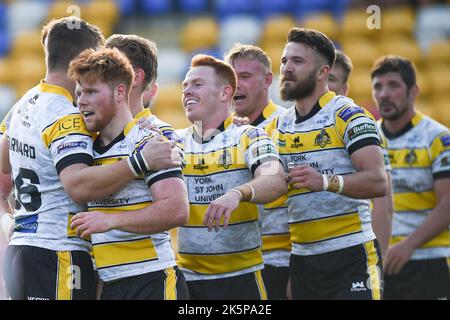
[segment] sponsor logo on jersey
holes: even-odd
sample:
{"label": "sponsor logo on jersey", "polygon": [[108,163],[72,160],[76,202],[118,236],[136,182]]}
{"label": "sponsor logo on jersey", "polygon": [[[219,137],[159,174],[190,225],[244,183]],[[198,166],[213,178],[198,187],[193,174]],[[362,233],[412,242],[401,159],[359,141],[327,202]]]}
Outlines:
{"label": "sponsor logo on jersey", "polygon": [[28,102],[29,102],[29,104],[35,105],[38,98],[39,98],[39,94],[35,94]]}
{"label": "sponsor logo on jersey", "polygon": [[296,148],[303,147],[303,143],[300,142],[300,136],[296,136],[298,137],[295,137],[293,141],[295,143],[291,144],[291,148]]}
{"label": "sponsor logo on jersey", "polygon": [[223,168],[228,169],[229,167],[232,163],[232,157],[230,152],[225,149],[218,159],[218,166]]}
{"label": "sponsor logo on jersey", "polygon": [[319,146],[322,148],[324,148],[327,144],[331,144],[331,139],[329,135],[326,131],[325,129],[322,129],[320,133],[316,136],[315,141],[315,146]]}
{"label": "sponsor logo on jersey", "polygon": [[57,154],[62,154],[60,153],[66,152],[72,149],[79,148],[86,149],[87,147],[87,143],[83,141],[73,141],[75,142],[70,142],[64,143],[58,146],[57,149]]}
{"label": "sponsor logo on jersey", "polygon": [[364,135],[373,134],[377,135],[377,130],[374,124],[367,123],[363,123],[356,126],[350,129],[348,135],[350,141],[357,138],[358,137]]}
{"label": "sponsor logo on jersey", "polygon": [[275,154],[276,152],[273,146],[274,145],[268,144],[264,145],[262,145],[257,147],[252,151],[253,157],[257,157],[266,154]]}
{"label": "sponsor logo on jersey", "polygon": [[203,158],[199,160],[197,165],[194,165],[194,170],[203,170],[208,169],[209,166],[205,164],[205,160]]}
{"label": "sponsor logo on jersey", "polygon": [[351,291],[354,292],[366,291],[368,290],[365,286],[363,281],[358,281],[360,282],[353,282],[352,285]]}
{"label": "sponsor logo on jersey", "polygon": [[258,137],[265,136],[267,136],[267,134],[262,130],[258,128],[253,128],[246,132],[246,134],[250,139],[254,139]]}
{"label": "sponsor logo on jersey", "polygon": [[278,139],[278,146],[281,147],[286,147],[286,140]]}
{"label": "sponsor logo on jersey", "polygon": [[406,156],[405,157],[405,162],[408,163],[409,166],[411,166],[416,163],[417,163],[418,159],[417,160],[417,155],[414,150],[410,150]]}
{"label": "sponsor logo on jersey", "polygon": [[446,136],[441,136],[440,139],[442,143],[445,147],[449,147],[450,145],[450,135],[444,135]]}
{"label": "sponsor logo on jersey", "polygon": [[14,230],[15,232],[30,233],[35,233],[37,232],[38,224],[38,215],[35,214],[21,219],[16,219],[15,221]]}
{"label": "sponsor logo on jersey", "polygon": [[364,110],[360,107],[356,106],[351,106],[353,107],[346,107],[338,114],[338,118],[339,117],[346,122],[354,115],[357,114],[364,114]]}

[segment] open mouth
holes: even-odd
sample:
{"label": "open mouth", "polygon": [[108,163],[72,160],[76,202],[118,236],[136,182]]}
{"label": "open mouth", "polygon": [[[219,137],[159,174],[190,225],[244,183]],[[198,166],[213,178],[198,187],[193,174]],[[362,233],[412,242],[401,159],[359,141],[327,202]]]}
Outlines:
{"label": "open mouth", "polygon": [[94,113],[94,112],[87,111],[83,111],[82,113],[85,118],[87,118],[95,114]]}
{"label": "open mouth", "polygon": [[236,102],[245,100],[247,96],[242,94],[236,94],[233,99]]}

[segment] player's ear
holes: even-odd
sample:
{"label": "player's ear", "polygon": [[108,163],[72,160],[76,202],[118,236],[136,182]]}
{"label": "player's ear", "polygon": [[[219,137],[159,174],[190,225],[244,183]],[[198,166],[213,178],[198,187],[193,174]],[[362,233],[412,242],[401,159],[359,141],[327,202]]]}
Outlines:
{"label": "player's ear", "polygon": [[118,102],[125,100],[126,100],[127,96],[127,89],[125,85],[126,84],[120,84],[116,86],[114,90],[114,99]]}

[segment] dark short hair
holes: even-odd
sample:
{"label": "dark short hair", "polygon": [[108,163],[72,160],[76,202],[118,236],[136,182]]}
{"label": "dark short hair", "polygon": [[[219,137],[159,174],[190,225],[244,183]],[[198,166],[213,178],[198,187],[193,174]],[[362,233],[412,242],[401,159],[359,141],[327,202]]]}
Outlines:
{"label": "dark short hair", "polygon": [[335,63],[334,61],[335,67],[339,66],[343,69],[344,73],[344,77],[343,82],[346,83],[348,82],[348,79],[353,67],[351,60],[345,53],[340,50],[336,49],[335,51],[336,55]]}
{"label": "dark short hair", "polygon": [[90,48],[97,48],[102,46],[104,42],[104,38],[97,26],[92,25],[85,21],[74,16],[72,16],[51,21],[43,27],[41,41],[44,46],[46,54],[47,69],[54,70],[67,71],[71,60],[78,56],[83,50]]}
{"label": "dark short hair", "polygon": [[145,75],[143,86],[143,91],[149,84],[149,83],[157,78],[158,58],[158,50],[156,44],[152,41],[136,35],[131,35],[115,34],[106,39],[105,46],[110,48],[114,47],[117,48],[125,54],[130,61],[133,67],[142,69],[144,71]]}
{"label": "dark short hair", "polygon": [[395,72],[399,73],[403,81],[407,85],[408,90],[416,84],[416,69],[414,63],[410,60],[400,56],[392,55],[388,55],[380,58],[376,60],[372,68],[371,75],[372,80],[377,76],[383,75],[389,72]]}
{"label": "dark short hair", "polygon": [[271,72],[271,60],[265,51],[258,47],[253,45],[248,45],[237,43],[236,42],[230,50],[225,56],[225,61],[233,65],[235,60],[241,58],[253,60],[257,60]]}
{"label": "dark short hair", "polygon": [[199,54],[194,56],[191,61],[191,67],[206,66],[213,68],[216,74],[222,79],[224,83],[229,84],[232,88],[233,92],[232,93],[232,97],[235,94],[237,85],[237,78],[236,74],[234,70],[229,63],[223,61],[212,56]]}
{"label": "dark short hair", "polygon": [[324,34],[316,30],[295,27],[290,29],[288,33],[287,42],[303,43],[311,48],[326,60],[326,61],[331,69],[335,60],[335,48],[333,42]]}

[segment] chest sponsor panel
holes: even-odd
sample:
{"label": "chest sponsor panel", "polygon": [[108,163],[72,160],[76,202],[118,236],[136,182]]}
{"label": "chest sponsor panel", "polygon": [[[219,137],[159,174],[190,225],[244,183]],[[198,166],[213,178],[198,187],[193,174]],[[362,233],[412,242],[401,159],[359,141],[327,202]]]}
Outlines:
{"label": "chest sponsor panel", "polygon": [[432,163],[430,157],[429,150],[425,148],[418,148],[414,149],[414,148],[409,149],[405,148],[406,149],[388,149],[388,155],[391,166],[393,170],[397,168],[411,168],[430,167]]}
{"label": "chest sponsor panel", "polygon": [[242,169],[247,168],[244,153],[240,150],[238,146],[234,146],[209,152],[201,153],[192,153],[186,152],[184,156],[185,158],[185,166],[182,172],[186,175],[210,174],[230,170]]}
{"label": "chest sponsor panel", "polygon": [[321,129],[313,130],[306,132],[297,132],[287,133],[279,132],[273,141],[278,142],[279,152],[281,154],[287,154],[303,152],[321,151],[322,150],[340,148],[346,148],[342,140],[338,135],[334,126]]}

